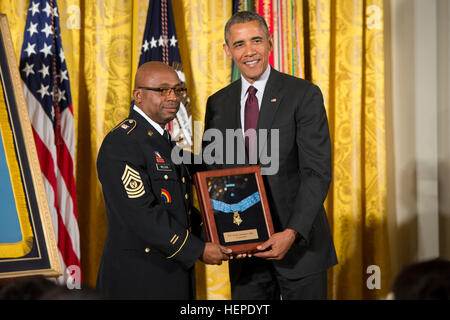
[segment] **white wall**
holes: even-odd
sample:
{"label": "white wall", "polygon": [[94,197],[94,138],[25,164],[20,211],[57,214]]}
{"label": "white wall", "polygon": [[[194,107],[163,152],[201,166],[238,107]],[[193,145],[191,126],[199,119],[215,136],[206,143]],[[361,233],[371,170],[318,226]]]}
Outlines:
{"label": "white wall", "polygon": [[414,261],[429,259],[439,257],[450,259],[450,88],[449,80],[450,68],[449,60],[450,14],[450,0],[385,0],[385,31],[386,85],[388,185],[388,209],[392,259],[394,276],[405,265]]}

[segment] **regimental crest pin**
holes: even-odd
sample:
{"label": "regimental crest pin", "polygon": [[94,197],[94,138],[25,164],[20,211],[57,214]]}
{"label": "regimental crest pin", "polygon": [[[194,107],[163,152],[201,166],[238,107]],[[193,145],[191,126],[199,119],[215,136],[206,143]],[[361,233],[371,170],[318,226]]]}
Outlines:
{"label": "regimental crest pin", "polygon": [[145,194],[145,191],[143,183],[141,178],[139,172],[138,172],[127,165],[126,164],[124,172],[121,178],[125,189],[129,198],[136,198],[140,197]]}

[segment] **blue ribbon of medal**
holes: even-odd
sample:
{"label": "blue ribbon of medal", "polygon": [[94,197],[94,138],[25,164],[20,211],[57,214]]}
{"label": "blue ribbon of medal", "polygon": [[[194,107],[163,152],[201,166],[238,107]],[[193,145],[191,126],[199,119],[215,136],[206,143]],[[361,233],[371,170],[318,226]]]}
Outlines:
{"label": "blue ribbon of medal", "polygon": [[242,212],[246,210],[257,203],[261,201],[260,197],[259,192],[255,192],[255,193],[249,196],[237,203],[231,204],[230,204],[220,201],[211,198],[211,202],[213,210],[215,210],[220,211],[225,213]]}

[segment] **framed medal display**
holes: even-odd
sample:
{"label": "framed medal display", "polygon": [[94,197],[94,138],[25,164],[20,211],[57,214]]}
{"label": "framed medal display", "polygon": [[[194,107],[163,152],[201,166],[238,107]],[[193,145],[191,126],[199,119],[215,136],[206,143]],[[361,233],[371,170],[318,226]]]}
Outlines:
{"label": "framed medal display", "polygon": [[274,232],[273,225],[262,178],[259,166],[249,166],[236,168],[199,172],[194,175],[194,181],[196,188],[204,227],[207,240],[232,249],[234,254],[243,253],[249,253],[257,251],[256,247],[261,243],[267,240]]}
{"label": "framed medal display", "polygon": [[2,206],[0,214],[0,278],[41,275],[46,276],[58,276],[62,272],[57,243],[43,181],[21,80],[14,53],[13,44],[9,30],[6,16],[0,13],[0,78],[3,92],[0,96],[0,200]]}

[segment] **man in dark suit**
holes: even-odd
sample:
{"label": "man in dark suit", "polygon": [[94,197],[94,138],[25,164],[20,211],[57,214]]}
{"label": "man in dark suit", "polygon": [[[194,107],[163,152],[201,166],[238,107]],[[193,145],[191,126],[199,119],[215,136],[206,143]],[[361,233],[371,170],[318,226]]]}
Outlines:
{"label": "man in dark suit", "polygon": [[135,104],[130,111],[129,117],[116,126],[105,138],[99,152],[97,162],[98,177],[102,185],[108,222],[108,232],[97,281],[97,287],[109,298],[168,299],[194,299],[193,265],[198,258],[209,264],[221,264],[222,260],[227,260],[231,250],[209,242],[206,243],[190,231],[198,226],[193,225],[194,215],[191,207],[192,191],[189,173],[184,165],[174,165],[170,156],[173,145],[165,128],[166,124],[174,118],[179,108],[180,99],[186,92],[176,73],[171,67],[159,62],[148,62],[140,67],[136,74],[135,87],[133,93]]}
{"label": "man in dark suit", "polygon": [[[226,139],[226,129],[241,129],[246,132],[256,132],[256,140],[249,134],[233,136],[233,141],[226,141],[223,148],[215,148],[216,155],[221,153],[225,163],[212,163],[207,169],[218,169],[238,166],[239,148],[235,148],[233,157],[226,156],[230,145],[245,145],[245,165],[252,162],[260,163],[263,174],[268,164],[261,161],[261,156],[271,150],[271,158],[278,160],[278,168],[263,177],[276,233],[257,248],[262,251],[254,254],[251,258],[231,260],[229,265],[232,294],[232,299],[284,299],[327,299],[327,269],[338,263],[327,218],[323,205],[331,179],[331,146],[326,114],[320,89],[310,82],[278,72],[269,66],[269,55],[273,45],[273,41],[263,17],[251,12],[241,12],[234,15],[225,25],[225,39],[224,50],[241,72],[241,78],[208,98],[205,119],[205,131],[213,128],[221,132]],[[266,129],[270,138],[260,141],[264,137],[262,129]]]}

